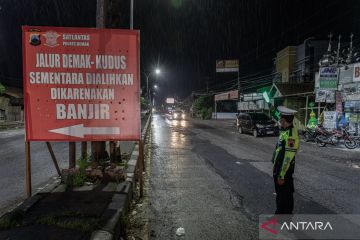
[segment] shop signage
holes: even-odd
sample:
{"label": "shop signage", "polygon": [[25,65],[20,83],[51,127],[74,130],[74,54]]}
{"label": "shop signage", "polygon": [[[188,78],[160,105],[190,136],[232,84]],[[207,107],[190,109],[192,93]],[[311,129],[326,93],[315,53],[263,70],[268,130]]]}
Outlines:
{"label": "shop signage", "polygon": [[326,111],[322,112],[324,113],[324,120],[323,127],[327,129],[332,129],[336,128],[336,111]]}
{"label": "shop signage", "polygon": [[321,67],[320,70],[319,76],[320,88],[325,89],[337,89],[338,83],[338,68],[334,67]]}
{"label": "shop signage", "polygon": [[217,60],[216,63],[216,72],[238,72],[239,70],[239,60],[237,59],[233,60]]}
{"label": "shop signage", "polygon": [[353,79],[354,82],[360,82],[360,63],[356,63],[355,65],[354,63]]}
{"label": "shop signage", "polygon": [[342,113],[343,111],[342,99],[342,95],[341,92],[337,91],[336,94],[336,110],[338,113]]}
{"label": "shop signage", "polygon": [[319,89],[321,90],[316,90],[316,95],[315,102],[334,103],[335,103],[335,90],[327,90]]}
{"label": "shop signage", "polygon": [[235,90],[231,91],[215,95],[214,98],[215,101],[230,100],[237,100],[239,96],[238,91],[239,90]]}

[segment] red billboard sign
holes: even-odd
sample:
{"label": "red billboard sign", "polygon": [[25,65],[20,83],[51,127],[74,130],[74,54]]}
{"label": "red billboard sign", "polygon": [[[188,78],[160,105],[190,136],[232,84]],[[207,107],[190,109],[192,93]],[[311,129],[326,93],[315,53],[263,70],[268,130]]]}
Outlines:
{"label": "red billboard sign", "polygon": [[238,100],[239,96],[239,94],[238,90],[234,90],[227,92],[218,94],[214,96],[214,100],[216,101],[231,100]]}
{"label": "red billboard sign", "polygon": [[23,26],[23,72],[25,107],[26,140],[31,141],[95,141],[118,140],[140,140],[139,65],[139,32],[127,30],[52,27],[37,27]]}

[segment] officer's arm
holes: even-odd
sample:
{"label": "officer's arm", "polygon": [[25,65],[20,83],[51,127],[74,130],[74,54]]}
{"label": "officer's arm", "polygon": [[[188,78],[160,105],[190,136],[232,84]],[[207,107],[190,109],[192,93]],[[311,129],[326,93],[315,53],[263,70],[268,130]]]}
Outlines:
{"label": "officer's arm", "polygon": [[299,147],[299,138],[296,136],[292,137],[288,137],[286,145],[285,150],[284,159],[281,170],[279,176],[280,179],[284,179],[285,176],[290,166],[291,162],[294,158]]}

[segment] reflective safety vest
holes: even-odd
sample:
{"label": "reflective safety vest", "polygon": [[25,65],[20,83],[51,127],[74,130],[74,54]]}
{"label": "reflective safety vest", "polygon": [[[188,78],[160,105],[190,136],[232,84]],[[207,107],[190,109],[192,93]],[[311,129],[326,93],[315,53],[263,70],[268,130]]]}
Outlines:
{"label": "reflective safety vest", "polygon": [[295,157],[296,153],[299,148],[299,142],[298,131],[294,126],[280,131],[280,135],[274,152],[272,161],[274,165],[273,166],[273,175],[280,179],[284,179],[287,173],[292,174],[294,170],[295,161]]}

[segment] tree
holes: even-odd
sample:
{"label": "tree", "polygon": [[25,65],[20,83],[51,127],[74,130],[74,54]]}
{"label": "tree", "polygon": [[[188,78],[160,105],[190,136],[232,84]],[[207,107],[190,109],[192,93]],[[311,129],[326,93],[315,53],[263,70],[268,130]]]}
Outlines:
{"label": "tree", "polygon": [[140,100],[141,106],[141,110],[145,110],[149,109],[149,102],[143,97],[141,97]]}
{"label": "tree", "polygon": [[205,96],[201,96],[195,100],[193,105],[194,107],[194,113],[198,116],[199,116],[203,119],[211,119],[212,115],[213,105],[213,98],[211,95],[207,95]]}
{"label": "tree", "polygon": [[0,83],[0,95],[4,94],[6,89],[4,85]]}

